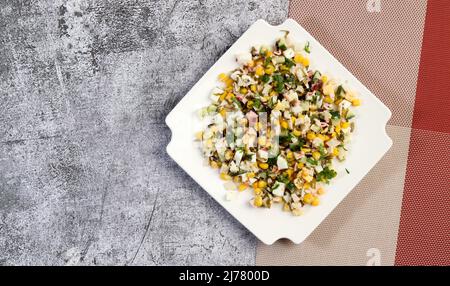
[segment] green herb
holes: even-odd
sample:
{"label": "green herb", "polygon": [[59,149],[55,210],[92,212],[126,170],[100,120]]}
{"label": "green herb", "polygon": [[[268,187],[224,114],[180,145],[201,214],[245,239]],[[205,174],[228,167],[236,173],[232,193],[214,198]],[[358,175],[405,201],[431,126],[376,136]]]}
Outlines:
{"label": "green herb", "polygon": [[278,82],[275,85],[275,91],[278,93],[282,93],[284,90],[284,83]]}
{"label": "green herb", "polygon": [[264,83],[266,83],[270,81],[270,76],[266,74],[265,74],[261,77],[261,81]]}
{"label": "green herb", "polygon": [[285,175],[279,175],[276,180],[285,184],[288,184],[290,182],[289,178]]}
{"label": "green herb", "polygon": [[338,119],[340,118],[340,114],[339,111],[335,111],[333,110],[331,111],[330,112],[330,113],[333,119]]}
{"label": "green herb", "polygon": [[342,86],[343,85],[339,85],[337,88],[336,93],[337,96],[341,96],[342,92],[343,93],[345,94],[346,92]]}
{"label": "green herb", "polygon": [[272,61],[272,57],[267,57],[266,59],[265,57],[264,66],[267,67]]}
{"label": "green herb", "polygon": [[279,136],[279,143],[283,145],[283,144],[290,143],[292,141],[293,135],[289,134],[285,135],[283,135]]}
{"label": "green herb", "polygon": [[295,189],[295,184],[292,182],[290,182],[286,184],[286,188],[292,191],[293,190]]}
{"label": "green herb", "polygon": [[304,48],[305,52],[310,53],[310,42],[309,41],[307,42],[306,43]]}
{"label": "green herb", "polygon": [[233,97],[232,99],[235,104],[241,109],[242,109],[242,104],[241,103],[237,98]]}
{"label": "green herb", "polygon": [[277,163],[277,157],[279,156],[275,156],[275,157],[268,158],[268,161],[267,162],[270,166],[278,164]]}
{"label": "green herb", "polygon": [[321,73],[319,71],[315,71],[313,75],[313,82],[317,82],[320,78],[321,77]]}
{"label": "green herb", "polygon": [[274,79],[272,80],[278,83],[284,83],[284,79],[282,75],[280,74],[274,74],[272,78]]}
{"label": "green herb", "polygon": [[346,167],[345,169],[346,173],[349,174],[351,173],[349,171]]}
{"label": "green herb", "polygon": [[329,181],[335,177],[336,177],[337,174],[335,170],[331,169],[327,166],[321,172],[317,174],[316,179],[317,181],[322,182],[329,183]]}
{"label": "green herb", "polygon": [[296,64],[291,60],[287,58],[285,58],[285,65],[289,68],[290,68]]}
{"label": "green herb", "polygon": [[315,159],[311,158],[307,158],[306,161],[310,164],[314,166],[318,165],[318,163]]}
{"label": "green herb", "polygon": [[302,147],[303,147],[306,142],[305,139],[301,138],[300,137],[296,143],[289,144],[291,145],[289,146],[291,150],[292,151],[297,152],[295,151],[300,151]]}
{"label": "green herb", "polygon": [[259,110],[261,107],[261,102],[259,98],[254,98],[253,103],[253,107],[257,109],[255,110]]}

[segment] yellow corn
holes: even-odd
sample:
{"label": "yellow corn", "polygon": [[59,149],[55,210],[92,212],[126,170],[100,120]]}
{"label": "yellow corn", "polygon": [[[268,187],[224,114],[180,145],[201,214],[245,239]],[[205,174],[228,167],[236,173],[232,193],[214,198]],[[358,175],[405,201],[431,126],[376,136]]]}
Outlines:
{"label": "yellow corn", "polygon": [[307,182],[303,185],[303,186],[305,190],[307,190],[311,188],[310,184]]}
{"label": "yellow corn", "polygon": [[309,204],[313,202],[314,198],[312,194],[310,193],[308,193],[304,195],[303,200],[304,203]]}
{"label": "yellow corn", "polygon": [[251,178],[255,177],[255,173],[251,172],[249,173],[247,173],[247,178]]}
{"label": "yellow corn", "polygon": [[314,198],[311,203],[312,206],[318,206],[320,203],[320,199],[318,197],[314,197]]}
{"label": "yellow corn", "polygon": [[311,150],[310,148],[301,148],[301,149],[304,153],[308,153],[312,151]]}
{"label": "yellow corn", "polygon": [[360,106],[361,104],[361,100],[359,99],[353,99],[352,101],[352,105],[355,106]]}
{"label": "yellow corn", "polygon": [[273,55],[272,51],[266,51],[266,57],[271,57]]}
{"label": "yellow corn", "polygon": [[325,190],[321,187],[317,190],[317,194],[319,195],[323,195],[325,192]]}
{"label": "yellow corn", "polygon": [[341,128],[344,129],[349,127],[350,125],[350,123],[348,122],[341,122]]}
{"label": "yellow corn", "polygon": [[304,167],[304,163],[302,162],[298,162],[297,166],[299,169]]}
{"label": "yellow corn", "polygon": [[274,74],[272,73],[276,70],[275,69],[273,65],[269,65],[267,68],[266,66],[265,73],[269,75]]}
{"label": "yellow corn", "polygon": [[238,188],[238,191],[242,192],[243,191],[246,189],[247,189],[248,186],[245,184],[240,184]]}
{"label": "yellow corn", "polygon": [[289,126],[287,122],[283,120],[281,123],[281,127],[285,129],[288,129]]}
{"label": "yellow corn", "polygon": [[288,160],[292,160],[293,158],[294,157],[292,152],[288,152],[290,153],[287,153],[286,157]]}
{"label": "yellow corn", "polygon": [[335,147],[334,149],[333,147],[333,154],[334,156],[338,156],[339,154],[339,149]]}
{"label": "yellow corn", "polygon": [[256,92],[257,90],[257,86],[253,84],[253,85],[250,86],[250,89],[252,92]]}
{"label": "yellow corn", "polygon": [[262,197],[260,196],[256,196],[254,200],[254,206],[259,207],[263,206],[262,205]]}
{"label": "yellow corn", "polygon": [[265,141],[267,141],[266,137],[259,137],[258,139],[258,143],[261,147],[262,146],[266,145],[267,142]]}
{"label": "yellow corn", "polygon": [[225,118],[226,114],[226,110],[225,109],[221,109],[220,112],[219,112],[222,117]]}
{"label": "yellow corn", "polygon": [[302,61],[302,65],[306,67],[310,65],[310,61],[309,58],[304,58]]}
{"label": "yellow corn", "polygon": [[259,195],[262,194],[262,189],[260,188],[254,188],[254,193],[255,195]]}
{"label": "yellow corn", "polygon": [[295,63],[301,64],[303,61],[304,57],[300,54],[296,54],[294,57],[294,58]]}
{"label": "yellow corn", "polygon": [[319,160],[321,155],[320,156],[320,152],[316,151],[315,150],[312,154],[312,155],[315,160]]}
{"label": "yellow corn", "polygon": [[307,139],[310,140],[314,140],[316,138],[316,134],[312,132],[308,132],[307,135]]}
{"label": "yellow corn", "polygon": [[257,76],[261,76],[264,75],[265,72],[263,67],[259,65],[259,67],[258,65],[255,69],[255,73]]}
{"label": "yellow corn", "polygon": [[330,104],[333,103],[333,99],[329,96],[326,96],[324,99],[325,102]]}
{"label": "yellow corn", "polygon": [[223,180],[227,180],[225,181],[231,180],[231,176],[225,173],[221,173],[220,176],[220,178]]}
{"label": "yellow corn", "polygon": [[335,131],[336,133],[340,133],[341,129],[342,128],[338,125],[336,126],[335,127]]}
{"label": "yellow corn", "polygon": [[247,64],[248,67],[254,67],[255,63],[252,59],[251,62],[250,60]]}
{"label": "yellow corn", "polygon": [[259,182],[258,180],[258,187],[261,188],[265,188],[267,185],[268,184],[264,181],[260,180]]}
{"label": "yellow corn", "polygon": [[260,163],[258,164],[260,168],[264,170],[268,169],[269,165],[266,163]]}
{"label": "yellow corn", "polygon": [[244,95],[248,93],[248,92],[247,88],[241,88],[240,91],[241,94],[245,94]]}
{"label": "yellow corn", "polygon": [[328,81],[328,77],[325,75],[324,74],[321,78],[321,79],[323,83],[327,83]]}
{"label": "yellow corn", "polygon": [[294,136],[299,137],[301,135],[301,131],[297,130],[294,130],[293,133]]}
{"label": "yellow corn", "polygon": [[293,171],[292,169],[288,169],[286,172],[286,174],[290,179],[291,175],[292,177]]}
{"label": "yellow corn", "polygon": [[269,95],[272,97],[274,96],[278,96],[278,93],[275,91],[271,91]]}
{"label": "yellow corn", "polygon": [[218,77],[220,81],[225,82],[229,79],[228,75],[224,73],[220,73]]}

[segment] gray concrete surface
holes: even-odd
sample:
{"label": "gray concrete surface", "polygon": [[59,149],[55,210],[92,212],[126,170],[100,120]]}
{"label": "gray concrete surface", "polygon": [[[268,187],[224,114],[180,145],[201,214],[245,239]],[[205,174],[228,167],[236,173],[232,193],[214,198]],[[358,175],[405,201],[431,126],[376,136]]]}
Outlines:
{"label": "gray concrete surface", "polygon": [[198,265],[254,264],[256,239],[214,201],[168,157],[164,150],[171,134],[164,123],[165,115],[213,63],[256,19],[263,18],[273,24],[282,23],[287,16],[288,0],[238,1],[231,0],[213,1],[140,1],[124,0],[32,1],[0,0],[0,265],[123,265],[127,264],[162,265]]}

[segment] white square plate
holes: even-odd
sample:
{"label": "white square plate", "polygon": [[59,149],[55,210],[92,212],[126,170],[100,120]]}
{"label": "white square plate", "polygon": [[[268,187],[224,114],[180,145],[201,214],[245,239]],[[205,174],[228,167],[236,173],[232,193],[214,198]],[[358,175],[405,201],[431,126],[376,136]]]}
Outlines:
{"label": "white square plate", "polygon": [[[393,141],[386,135],[385,126],[391,115],[390,110],[378,99],[298,23],[290,18],[278,26],[272,26],[263,20],[256,21],[205,74],[170,113],[165,120],[172,132],[172,138],[167,147],[167,152],[180,166],[222,206],[264,243],[271,244],[281,238],[286,238],[296,243],[302,242],[348,194],[391,147]],[[298,217],[283,211],[275,204],[271,209],[253,208],[249,203],[253,193],[249,190],[239,193],[238,199],[231,201],[225,201],[225,195],[226,191],[217,171],[204,164],[204,160],[198,146],[194,141],[194,134],[201,129],[201,121],[198,116],[198,110],[210,103],[209,95],[212,89],[220,84],[216,79],[220,73],[230,71],[238,67],[234,55],[244,51],[248,51],[253,46],[262,44],[273,45],[283,34],[282,30],[287,30],[294,39],[299,42],[310,42],[311,52],[310,56],[312,69],[317,68],[330,77],[344,83],[352,88],[362,100],[362,105],[356,109],[355,128],[346,160],[342,163],[335,165],[338,175],[327,188],[328,192],[321,198],[321,203],[318,207],[307,208],[304,215]],[[345,168],[349,170],[350,174],[346,173]]]}

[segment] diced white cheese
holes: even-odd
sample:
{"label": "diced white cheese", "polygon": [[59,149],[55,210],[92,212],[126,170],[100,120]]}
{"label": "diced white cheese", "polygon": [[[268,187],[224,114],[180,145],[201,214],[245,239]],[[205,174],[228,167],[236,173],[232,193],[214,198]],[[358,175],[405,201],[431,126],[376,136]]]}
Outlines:
{"label": "diced white cheese", "polygon": [[264,150],[258,150],[258,157],[264,161],[266,161],[268,158],[268,151]]}
{"label": "diced white cheese", "polygon": [[281,182],[276,181],[274,185],[277,187],[272,190],[272,194],[275,196],[282,197],[284,194],[285,188],[285,184]]}
{"label": "diced white cheese", "polygon": [[280,156],[282,155],[278,156],[277,161],[277,166],[279,170],[287,169],[288,168],[288,164],[286,159],[282,156]]}
{"label": "diced white cheese", "polygon": [[283,53],[284,56],[289,59],[293,58],[295,54],[294,50],[291,48],[287,48],[289,49],[286,49]]}
{"label": "diced white cheese", "polygon": [[248,63],[252,60],[252,56],[250,52],[244,52],[236,55],[236,59],[237,61],[240,65],[244,65]]}
{"label": "diced white cheese", "polygon": [[229,171],[232,173],[237,173],[239,172],[239,168],[234,161],[231,161],[230,166],[228,167],[230,167]]}
{"label": "diced white cheese", "polygon": [[298,98],[298,97],[297,93],[293,90],[289,90],[285,95],[285,98],[290,102],[294,100],[297,100]]}
{"label": "diced white cheese", "polygon": [[243,151],[241,150],[237,150],[234,157],[234,160],[237,166],[238,164],[238,167],[242,159],[243,155]]}

